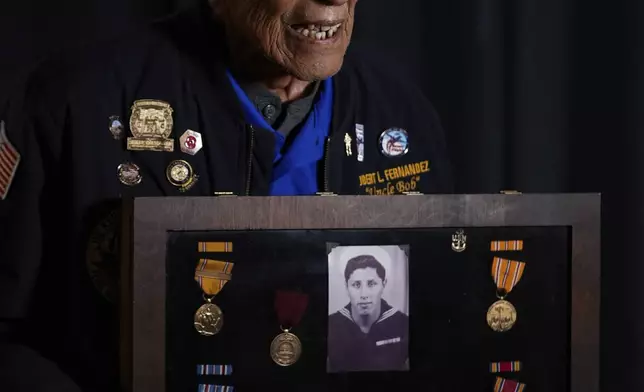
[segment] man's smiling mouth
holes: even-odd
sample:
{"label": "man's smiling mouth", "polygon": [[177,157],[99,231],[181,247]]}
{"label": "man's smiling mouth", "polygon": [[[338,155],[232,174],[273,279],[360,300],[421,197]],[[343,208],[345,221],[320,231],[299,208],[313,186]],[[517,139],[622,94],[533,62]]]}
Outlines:
{"label": "man's smiling mouth", "polygon": [[290,28],[298,34],[311,39],[322,41],[329,39],[335,36],[342,24],[342,22],[338,23],[332,24],[299,24],[291,25]]}

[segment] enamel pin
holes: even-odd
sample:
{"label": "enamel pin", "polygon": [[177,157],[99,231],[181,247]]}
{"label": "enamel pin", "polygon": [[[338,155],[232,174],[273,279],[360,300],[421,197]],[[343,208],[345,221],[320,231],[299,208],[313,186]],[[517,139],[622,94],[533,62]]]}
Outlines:
{"label": "enamel pin", "polygon": [[453,235],[452,236],[452,250],[459,253],[465,251],[467,246],[467,237],[464,232],[464,230],[460,229]]}
{"label": "enamel pin", "polygon": [[356,124],[355,127],[356,138],[357,152],[357,159],[360,163],[364,161],[364,125],[362,124]]}
{"label": "enamel pin", "polygon": [[173,160],[168,166],[166,170],[166,175],[169,182],[174,186],[179,187],[180,191],[184,192],[188,190],[196,183],[198,176],[196,176],[192,167],[189,163],[183,160]]}
{"label": "enamel pin", "polygon": [[345,136],[344,140],[345,146],[345,151],[347,156],[351,156],[352,154],[352,150],[351,145],[352,139],[348,133],[346,133]]}
{"label": "enamel pin", "polygon": [[124,127],[122,122],[121,121],[119,116],[110,116],[109,119],[109,130],[115,140],[121,140],[123,136],[124,132]]}
{"label": "enamel pin", "polygon": [[134,102],[130,119],[130,127],[133,137],[129,137],[127,141],[127,149],[137,151],[161,151],[170,152],[174,151],[174,140],[168,137],[172,134],[173,126],[172,107],[166,102],[155,100],[138,100]]}
{"label": "enamel pin", "polygon": [[381,153],[388,157],[397,157],[407,155],[409,148],[408,134],[404,129],[398,128],[391,128],[386,130],[381,134],[379,142]]}
{"label": "enamel pin", "polygon": [[200,133],[187,129],[180,138],[180,147],[182,152],[193,156],[201,150],[203,146],[202,138]]}
{"label": "enamel pin", "polygon": [[130,186],[138,185],[142,181],[142,177],[140,173],[140,169],[137,165],[132,163],[126,162],[118,166],[117,172],[119,180],[122,184]]}

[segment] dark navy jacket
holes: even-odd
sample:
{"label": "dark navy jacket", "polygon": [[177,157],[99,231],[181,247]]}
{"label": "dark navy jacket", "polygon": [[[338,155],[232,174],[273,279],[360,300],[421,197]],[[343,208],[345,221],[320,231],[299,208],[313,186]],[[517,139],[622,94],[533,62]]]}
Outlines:
{"label": "dark navy jacket", "polygon": [[[39,355],[50,359],[87,391],[114,390],[117,380],[118,320],[116,307],[104,298],[115,296],[114,278],[118,263],[114,250],[118,237],[107,219],[123,198],[146,196],[206,196],[221,192],[257,196],[268,194],[273,164],[273,133],[246,125],[237,98],[225,74],[226,50],[219,27],[207,19],[208,11],[199,8],[144,27],[121,38],[49,60],[34,73],[27,86],[2,113],[9,139],[22,157],[6,200],[0,200],[0,331],[5,346],[0,348],[1,363],[6,362],[0,376],[55,386],[57,370],[44,361]],[[377,53],[368,57],[357,51],[348,54],[342,70],[334,78],[334,106],[331,130],[320,165],[320,190],[345,195],[378,195],[408,192],[452,193],[452,181],[443,132],[433,108],[418,88],[380,67]],[[128,151],[123,140],[115,140],[108,129],[110,116],[117,115],[127,123],[134,100],[149,99],[167,101],[173,109],[175,144],[187,128],[201,132],[205,147],[195,156],[183,154],[177,146],[173,152]],[[169,162],[177,159],[187,160],[201,178],[187,193],[169,183],[165,175]],[[408,152],[391,158],[381,153],[381,134],[390,127],[404,129],[408,134]],[[117,167],[124,162],[134,162],[140,167],[143,180],[138,186],[127,187],[117,179]],[[356,138],[356,123],[364,128],[364,160],[360,163],[355,142],[350,156],[345,149],[345,134]]]}

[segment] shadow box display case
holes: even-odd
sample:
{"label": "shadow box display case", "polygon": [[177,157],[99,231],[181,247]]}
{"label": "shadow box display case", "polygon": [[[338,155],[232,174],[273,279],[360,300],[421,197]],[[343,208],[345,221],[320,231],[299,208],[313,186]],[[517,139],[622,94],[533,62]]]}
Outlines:
{"label": "shadow box display case", "polygon": [[122,382],[125,389],[132,392],[335,391],[496,391],[599,392],[600,250],[600,196],[595,194],[498,195],[321,196],[297,197],[144,198],[131,200],[124,210],[122,252]]}

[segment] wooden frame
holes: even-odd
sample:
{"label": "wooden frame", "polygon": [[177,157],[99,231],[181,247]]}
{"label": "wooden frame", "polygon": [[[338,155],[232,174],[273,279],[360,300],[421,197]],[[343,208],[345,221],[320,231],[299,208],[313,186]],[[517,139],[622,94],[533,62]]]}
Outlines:
{"label": "wooden frame", "polygon": [[600,293],[600,194],[520,195],[501,195],[428,195],[371,197],[367,196],[257,197],[157,198],[142,198],[133,200],[126,206],[123,225],[122,308],[122,369],[124,390],[136,392],[165,392],[165,355],[165,275],[166,241],[168,231],[180,231],[292,229],[345,229],[470,227],[567,226],[572,228],[571,351],[570,392],[599,392]]}

